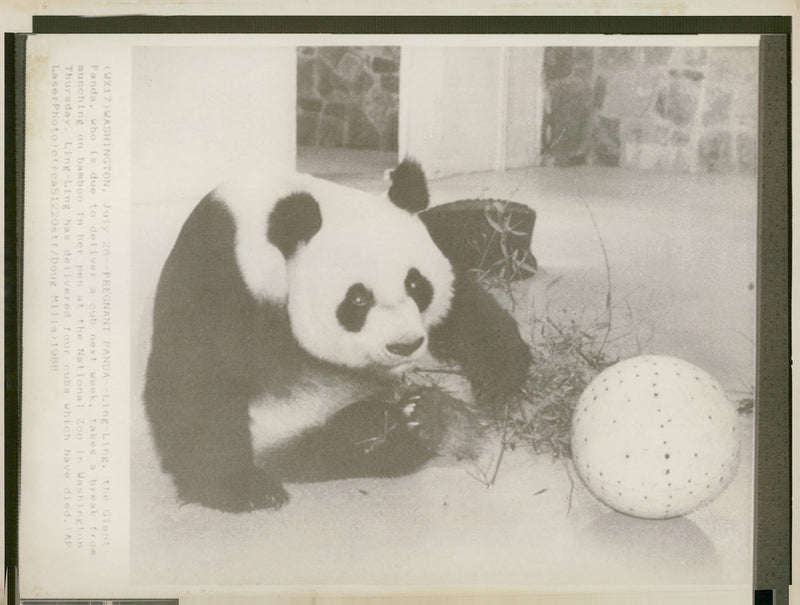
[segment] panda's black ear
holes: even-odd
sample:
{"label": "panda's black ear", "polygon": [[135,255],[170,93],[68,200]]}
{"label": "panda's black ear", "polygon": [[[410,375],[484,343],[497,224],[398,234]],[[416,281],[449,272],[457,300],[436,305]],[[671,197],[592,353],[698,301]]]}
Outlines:
{"label": "panda's black ear", "polygon": [[421,167],[416,161],[406,158],[391,173],[392,184],[388,192],[389,199],[397,206],[410,212],[415,213],[427,208],[429,201],[429,194],[425,175]]}
{"label": "panda's black ear", "polygon": [[309,241],[319,230],[322,224],[322,219],[318,203],[313,196],[305,192],[297,192],[281,199],[276,203],[268,218],[267,233],[267,240],[277,247],[286,259],[290,258],[296,251],[298,245]]}

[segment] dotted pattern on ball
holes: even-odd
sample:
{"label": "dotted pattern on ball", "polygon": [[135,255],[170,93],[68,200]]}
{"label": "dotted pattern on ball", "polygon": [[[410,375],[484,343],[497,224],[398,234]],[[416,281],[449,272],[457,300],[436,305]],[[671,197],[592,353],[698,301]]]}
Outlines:
{"label": "dotted pattern on ball", "polygon": [[667,518],[685,514],[716,497],[729,483],[737,468],[739,439],[735,409],[727,399],[720,385],[708,374],[690,363],[671,357],[650,355],[631,358],[604,370],[587,387],[579,399],[573,419],[572,436],[572,452],[576,470],[592,493],[612,508],[631,515],[648,518]]}

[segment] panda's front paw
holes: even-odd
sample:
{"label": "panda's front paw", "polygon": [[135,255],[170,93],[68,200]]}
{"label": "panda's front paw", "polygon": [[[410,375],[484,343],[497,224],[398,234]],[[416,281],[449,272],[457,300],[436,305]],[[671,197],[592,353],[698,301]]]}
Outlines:
{"label": "panda's front paw", "polygon": [[265,471],[257,469],[249,469],[232,473],[216,481],[205,481],[201,487],[194,486],[190,488],[179,489],[179,496],[186,502],[196,502],[207,507],[228,512],[247,512],[259,509],[278,509],[288,502],[290,496],[283,487],[280,481]]}
{"label": "panda's front paw", "polygon": [[504,348],[504,354],[496,356],[492,361],[483,367],[473,370],[471,382],[476,401],[481,404],[485,404],[495,411],[502,411],[505,403],[511,398],[520,392],[528,377],[532,361],[530,349],[520,338],[507,344]]}
{"label": "panda's front paw", "polygon": [[[280,480],[262,470],[256,470],[251,476],[251,482],[249,487],[245,487],[246,493],[249,493],[249,501],[253,509],[261,509],[265,508],[276,509],[280,508],[289,501],[289,494],[284,488]],[[248,499],[247,495],[244,499]]]}
{"label": "panda's front paw", "polygon": [[413,434],[423,447],[433,452],[437,451],[438,447],[442,440],[446,428],[442,412],[442,398],[447,396],[441,391],[434,389],[424,389],[410,395],[403,400],[402,405],[403,426],[405,430]]}
{"label": "panda's front paw", "polygon": [[459,459],[474,458],[481,448],[486,434],[486,424],[469,404],[448,394],[440,389],[434,388],[427,388],[405,398],[402,409],[406,430],[412,433],[421,444],[430,451],[442,455],[452,455]]}

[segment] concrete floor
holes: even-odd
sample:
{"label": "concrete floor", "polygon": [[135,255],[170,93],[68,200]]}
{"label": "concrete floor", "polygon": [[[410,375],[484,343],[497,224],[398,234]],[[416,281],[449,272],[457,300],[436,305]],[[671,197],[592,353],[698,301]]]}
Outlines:
{"label": "concrete floor", "polygon": [[[442,458],[413,476],[392,480],[352,480],[322,484],[288,486],[294,500],[281,511],[229,515],[191,505],[179,507],[169,479],[159,471],[138,398],[134,397],[132,424],[132,476],[131,581],[138,584],[241,585],[387,584],[406,587],[423,585],[516,586],[626,584],[749,584],[752,558],[752,416],[740,416],[742,443],[739,468],[730,486],[712,503],[681,518],[649,522],[614,513],[594,498],[562,463],[518,449],[506,456],[492,490],[472,478],[466,465]],[[733,399],[751,391],[754,381],[756,246],[756,184],[754,175],[682,175],[583,167],[566,169],[533,169],[452,177],[430,182],[433,203],[483,196],[515,200],[530,205],[539,213],[532,246],[543,271],[521,287],[527,304],[517,310],[524,334],[533,303],[537,313],[573,313],[589,319],[603,312],[609,282],[598,232],[608,255],[614,320],[621,325],[620,353],[647,352],[675,355],[702,367],[718,379]],[[186,202],[169,207],[141,205],[134,208],[134,323],[140,327],[135,354],[134,393],[140,393],[148,330],[149,305],[160,267],[190,206]],[[341,181],[376,192],[386,186],[375,173],[347,175],[335,169],[328,174]]]}

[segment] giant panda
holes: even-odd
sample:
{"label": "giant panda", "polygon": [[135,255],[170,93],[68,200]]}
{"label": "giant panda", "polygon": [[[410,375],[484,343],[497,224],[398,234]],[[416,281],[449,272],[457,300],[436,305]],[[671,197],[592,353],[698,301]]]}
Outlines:
{"label": "giant panda", "polygon": [[405,159],[393,172],[389,192],[377,196],[303,174],[262,171],[232,179],[202,198],[185,222],[162,269],[154,301],[152,338],[143,396],[151,431],[164,470],[172,475],[180,500],[226,511],[280,508],[289,498],[282,482],[319,481],[351,477],[396,476],[413,472],[438,453],[449,396],[439,388],[406,386],[401,377],[429,357],[459,365],[479,405],[498,404],[518,390],[528,371],[531,356],[512,317],[466,274],[456,274],[417,214],[429,205],[426,175],[415,161]]}

